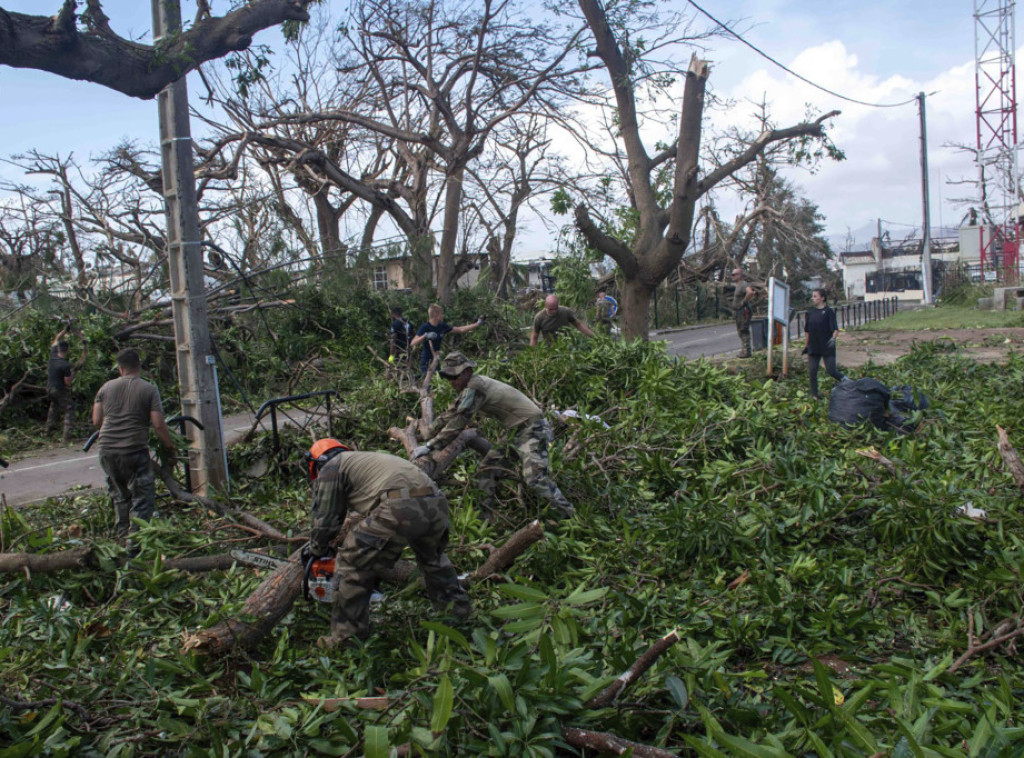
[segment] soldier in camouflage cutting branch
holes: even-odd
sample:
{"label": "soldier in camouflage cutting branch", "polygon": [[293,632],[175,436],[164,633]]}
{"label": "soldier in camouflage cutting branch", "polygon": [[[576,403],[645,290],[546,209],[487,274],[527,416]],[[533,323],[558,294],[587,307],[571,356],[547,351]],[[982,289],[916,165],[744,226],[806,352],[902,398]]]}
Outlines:
{"label": "soldier in camouflage cutting branch", "polygon": [[[514,444],[522,463],[522,474],[527,487],[544,500],[559,517],[567,518],[574,514],[574,507],[564,496],[549,474],[548,447],[553,440],[552,428],[539,407],[519,390],[494,379],[474,374],[473,369],[476,365],[459,352],[453,352],[444,357],[438,373],[450,382],[459,395],[453,405],[434,422],[429,440],[412,452],[412,460],[448,446],[468,425],[477,412],[493,417],[515,433]],[[480,463],[478,483],[486,494],[485,511],[493,506],[498,476],[509,467],[501,446],[496,444]]]}
{"label": "soldier in camouflage cutting branch", "polygon": [[320,638],[317,645],[325,650],[369,635],[370,597],[384,571],[394,565],[407,545],[411,547],[426,584],[426,593],[437,609],[448,609],[460,619],[471,613],[471,603],[444,551],[449,539],[448,501],[428,476],[408,461],[384,453],[355,452],[335,439],[320,439],[308,451],[309,475],[314,482],[311,539],[302,556],[303,562],[332,554],[331,541],[337,536],[349,511],[363,517],[346,535],[336,554],[335,586],[330,634]]}

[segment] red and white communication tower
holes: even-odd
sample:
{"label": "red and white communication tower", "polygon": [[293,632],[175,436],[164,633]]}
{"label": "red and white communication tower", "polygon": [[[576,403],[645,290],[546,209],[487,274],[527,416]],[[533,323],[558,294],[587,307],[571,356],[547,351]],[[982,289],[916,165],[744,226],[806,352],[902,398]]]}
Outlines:
{"label": "red and white communication tower", "polygon": [[1020,203],[1017,182],[1017,114],[1014,53],[1015,47],[1014,0],[974,0],[976,67],[977,160],[981,198],[980,230],[981,238],[981,264],[987,278],[1015,281],[1019,279],[1017,210]]}

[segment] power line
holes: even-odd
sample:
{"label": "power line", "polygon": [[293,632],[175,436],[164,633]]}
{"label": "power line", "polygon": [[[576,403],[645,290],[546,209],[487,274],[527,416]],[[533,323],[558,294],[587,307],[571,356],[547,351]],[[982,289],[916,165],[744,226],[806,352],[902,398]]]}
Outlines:
{"label": "power line", "polygon": [[720,21],[699,5],[693,0],[687,0],[692,6],[739,41],[767,60],[796,78],[817,89],[845,101],[870,107],[881,108],[899,107],[916,102],[917,98],[912,98],[902,102],[885,104],[868,102],[845,96],[816,83],[799,74],[746,40],[739,34],[724,23]]}

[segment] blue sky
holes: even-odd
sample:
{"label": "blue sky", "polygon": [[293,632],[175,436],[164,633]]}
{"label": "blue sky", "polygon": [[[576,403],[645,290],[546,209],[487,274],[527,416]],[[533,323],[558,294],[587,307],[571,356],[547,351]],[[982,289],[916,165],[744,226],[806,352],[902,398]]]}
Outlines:
{"label": "blue sky", "polygon": [[[974,30],[971,3],[941,0],[927,4],[915,3],[784,0],[706,0],[700,4],[723,21],[736,21],[747,39],[807,77],[853,98],[887,102],[907,99],[920,91],[938,91],[928,102],[933,225],[956,223],[966,210],[952,205],[948,198],[967,191],[946,186],[947,180],[975,176],[971,161],[943,144],[974,142]],[[807,102],[823,111],[838,108],[844,112],[835,122],[834,137],[849,159],[842,164],[825,166],[815,176],[796,172],[792,176],[827,214],[829,232],[839,235],[872,224],[876,217],[908,224],[920,222],[917,108],[871,109],[844,103],[805,86],[733,40],[717,39],[707,54],[713,65],[710,85],[718,94],[735,99],[739,106],[715,120],[750,126],[748,102],[767,95],[780,126],[801,120]],[[83,160],[127,138],[155,145],[157,130],[155,102],[136,100],[91,84],[68,81],[48,73],[0,67],[0,157],[35,148],[44,153],[74,153]],[[150,4],[136,0],[108,0],[103,4],[114,29],[125,36],[144,37],[150,26]],[[29,13],[53,13],[61,0],[0,0],[5,10]],[[259,34],[257,41],[273,44],[281,37],[275,29]],[[11,169],[0,163],[0,176],[16,178]],[[546,241],[538,235],[525,243],[540,248]],[[195,8],[187,1],[183,11],[187,18]],[[214,11],[225,8],[225,0],[213,3]]]}

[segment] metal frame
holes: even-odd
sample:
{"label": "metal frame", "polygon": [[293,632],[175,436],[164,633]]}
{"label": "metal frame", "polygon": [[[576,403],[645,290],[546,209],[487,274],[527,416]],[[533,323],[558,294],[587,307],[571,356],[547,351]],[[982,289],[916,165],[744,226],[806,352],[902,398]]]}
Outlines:
{"label": "metal frame", "polygon": [[[998,280],[1016,281],[1020,278],[1017,219],[1018,196],[1017,179],[1017,113],[1015,79],[1015,0],[974,0],[976,70],[976,88],[977,162],[982,218],[979,228],[982,269],[994,271]],[[985,230],[989,224],[995,233],[986,235]]]}
{"label": "metal frame", "polygon": [[280,451],[280,442],[278,430],[277,407],[282,404],[296,402],[316,397],[325,397],[326,411],[328,422],[328,436],[333,436],[333,419],[331,413],[331,396],[338,397],[338,392],[334,390],[325,390],[300,395],[296,395],[273,398],[263,403],[257,411],[255,419],[258,423],[269,409],[271,420],[271,426],[273,441],[273,446],[275,454]]}

